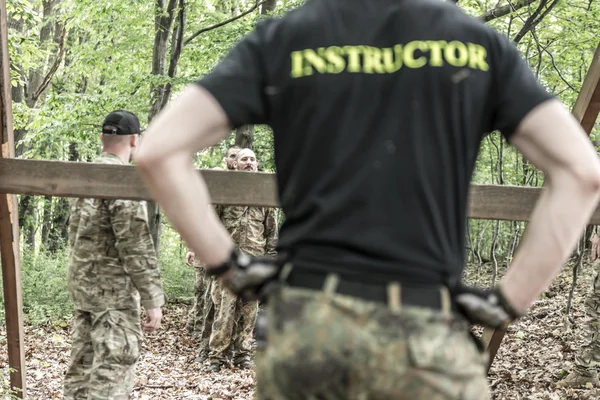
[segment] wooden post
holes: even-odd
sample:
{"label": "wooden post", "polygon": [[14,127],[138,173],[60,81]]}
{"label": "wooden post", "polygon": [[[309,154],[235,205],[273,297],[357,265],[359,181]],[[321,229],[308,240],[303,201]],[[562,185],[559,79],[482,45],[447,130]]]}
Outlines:
{"label": "wooden post", "polygon": [[[589,136],[597,119],[600,112],[600,42],[595,52],[572,111],[573,116],[581,123],[583,129]],[[488,367],[488,372],[491,366],[502,341],[506,331],[486,328],[483,333],[482,339],[490,356]]]}
{"label": "wooden post", "polygon": [[[16,397],[25,398],[26,394],[24,339],[19,251],[19,234],[16,195],[0,194],[0,249],[2,268],[7,336],[9,366],[11,370],[10,377],[11,387],[17,390]],[[0,158],[14,158],[14,140],[12,126],[12,108],[7,30],[6,1],[0,0],[0,135],[2,139],[2,149]]]}

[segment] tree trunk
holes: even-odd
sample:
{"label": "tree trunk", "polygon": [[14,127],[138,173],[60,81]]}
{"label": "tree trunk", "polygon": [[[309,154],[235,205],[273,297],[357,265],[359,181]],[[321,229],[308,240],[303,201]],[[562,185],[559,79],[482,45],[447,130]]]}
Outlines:
{"label": "tree trunk", "polygon": [[41,243],[43,247],[48,247],[48,239],[50,235],[50,232],[52,228],[52,206],[53,196],[44,196],[44,203],[42,221],[42,232]]}
{"label": "tree trunk", "polygon": [[242,148],[246,148],[253,149],[254,137],[254,125],[246,125],[239,127],[236,131],[235,145],[239,146]]}
{"label": "tree trunk", "polygon": [[36,216],[35,209],[35,199],[33,196],[25,195],[20,198],[18,209],[18,214],[19,226],[23,235],[23,240],[25,244],[35,249],[35,220]]}
{"label": "tree trunk", "polygon": [[[152,75],[174,77],[181,52],[185,22],[185,0],[169,0],[167,5],[163,0],[156,0],[155,31],[152,65]],[[151,88],[150,103],[150,109],[148,119],[149,124],[169,101],[171,90],[171,84],[159,84]],[[156,252],[159,253],[160,246],[161,218],[160,209],[156,203],[152,201],[147,202],[149,225]],[[169,52],[169,37],[171,37],[171,51]],[[167,58],[169,63],[167,72]]]}
{"label": "tree trunk", "polygon": [[[51,228],[47,240],[45,244],[48,251],[55,253],[64,247],[68,242],[68,223],[70,212],[68,198],[56,198],[52,210]],[[79,154],[77,149],[77,145],[74,141],[69,144],[69,161],[79,161]]]}
{"label": "tree trunk", "polygon": [[[11,89],[14,103],[24,103],[30,108],[35,108],[38,100],[42,95],[54,73],[63,54],[59,49],[64,49],[64,35],[57,35],[54,28],[61,25],[56,21],[57,13],[57,6],[60,0],[43,0],[43,20],[39,36],[39,47],[45,50],[51,49],[51,46],[58,45],[59,51],[53,56],[54,62],[51,68],[45,73],[50,63],[50,56],[36,68],[28,72],[23,70],[23,66],[17,65],[12,66],[17,72],[22,80],[26,82],[25,85],[19,84]],[[35,235],[37,223],[37,215],[36,210],[37,202],[34,196],[22,195],[19,202],[19,225],[23,233],[25,243],[35,247]],[[15,153],[18,158],[22,156],[29,150],[22,142],[28,132],[25,128],[17,128],[15,132]],[[24,29],[24,21],[10,18],[12,28],[20,31]],[[30,113],[30,123],[34,113]],[[62,40],[62,44],[58,42]]]}
{"label": "tree trunk", "polygon": [[[240,147],[245,148],[253,149],[254,140],[254,136],[255,130],[253,125],[246,125],[240,127],[236,129],[236,133],[235,144]],[[268,0],[261,5],[260,12],[263,15],[273,12],[275,9],[277,0]]]}

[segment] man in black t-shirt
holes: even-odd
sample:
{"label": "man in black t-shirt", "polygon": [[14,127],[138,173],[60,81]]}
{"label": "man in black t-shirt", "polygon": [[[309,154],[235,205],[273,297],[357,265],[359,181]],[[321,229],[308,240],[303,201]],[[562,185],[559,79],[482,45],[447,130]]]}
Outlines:
{"label": "man in black t-shirt", "polygon": [[[263,21],[233,49],[214,71],[186,89],[174,104],[153,120],[138,155],[138,166],[153,196],[200,260],[235,293],[247,298],[269,295],[267,346],[256,359],[258,398],[300,398],[489,399],[485,375],[486,358],[469,338],[469,323],[501,328],[520,316],[556,276],[600,198],[600,162],[584,132],[566,109],[540,86],[515,47],[501,35],[452,4],[431,0],[311,0],[282,18]],[[483,135],[496,129],[529,160],[545,172],[548,180],[511,266],[498,287],[488,290],[461,285],[469,185]],[[279,201],[286,217],[279,235],[278,254],[287,256],[277,262],[239,255],[217,217],[206,210],[210,200],[203,179],[192,170],[191,155],[225,138],[231,129],[247,124],[268,124],[273,129]]]}

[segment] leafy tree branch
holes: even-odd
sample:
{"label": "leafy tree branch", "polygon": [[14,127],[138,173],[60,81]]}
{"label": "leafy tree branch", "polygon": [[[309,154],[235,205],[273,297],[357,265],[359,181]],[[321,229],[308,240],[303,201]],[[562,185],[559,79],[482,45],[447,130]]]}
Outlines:
{"label": "leafy tree branch", "polygon": [[491,21],[495,19],[500,18],[520,9],[525,7],[539,0],[519,0],[513,4],[509,0],[509,4],[502,6],[497,7],[493,9],[487,11],[483,14],[478,17],[481,21],[487,22]]}
{"label": "leafy tree branch", "polygon": [[256,0],[254,5],[249,9],[240,14],[233,17],[224,21],[218,23],[205,28],[203,28],[198,31],[185,40],[183,44],[184,46],[188,44],[195,38],[201,34],[206,32],[220,27],[235,21],[249,14],[268,1],[269,0],[264,0],[260,1]]}

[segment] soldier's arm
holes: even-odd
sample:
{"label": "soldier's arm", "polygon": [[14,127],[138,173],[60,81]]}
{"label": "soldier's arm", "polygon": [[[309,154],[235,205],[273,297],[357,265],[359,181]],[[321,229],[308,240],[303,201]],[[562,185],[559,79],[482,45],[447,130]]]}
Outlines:
{"label": "soldier's arm", "polygon": [[274,256],[276,255],[276,251],[277,233],[278,235],[276,212],[274,208],[267,208],[266,210],[264,224],[265,228],[264,233],[266,241],[266,254]]}
{"label": "soldier's arm", "polygon": [[158,261],[150,231],[146,211],[141,203],[127,200],[116,200],[108,203],[108,207],[112,226],[116,239],[116,246],[125,269],[139,292],[142,306],[147,310],[163,306],[165,302]]}

